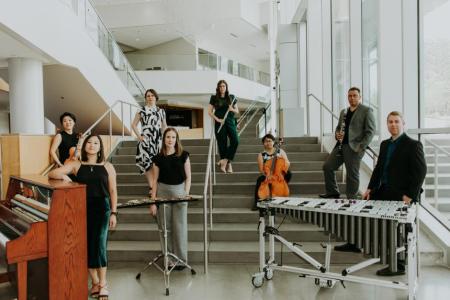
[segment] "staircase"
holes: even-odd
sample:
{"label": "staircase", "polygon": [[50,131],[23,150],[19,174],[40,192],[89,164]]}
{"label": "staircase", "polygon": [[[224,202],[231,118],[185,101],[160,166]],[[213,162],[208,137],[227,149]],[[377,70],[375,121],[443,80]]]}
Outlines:
{"label": "staircase", "polygon": [[[255,124],[250,124],[241,136],[240,143],[233,165],[234,174],[217,173],[217,183],[214,187],[213,208],[213,228],[209,233],[209,263],[258,263],[258,212],[251,211],[255,182],[258,176],[257,155],[262,149],[261,139],[255,137]],[[116,230],[110,233],[110,241],[108,247],[110,261],[146,261],[161,251],[157,224],[148,212],[148,208],[129,208],[121,210],[118,224]],[[286,138],[283,148],[287,153],[291,163],[292,179],[289,185],[292,196],[314,196],[324,191],[322,165],[328,154],[320,152],[320,145],[316,137],[302,137],[300,138]],[[111,158],[117,172],[119,202],[144,197],[149,192],[144,175],[139,175],[135,163],[136,141],[124,141]],[[329,240],[327,235],[315,225],[305,223],[299,224],[287,218],[279,229],[288,240],[301,242],[302,248],[320,260],[324,260],[324,250],[318,242]],[[191,154],[192,180],[191,194],[203,194],[209,140],[182,140],[185,149]],[[203,260],[203,202],[199,201],[189,205],[188,216],[189,262],[200,264]],[[336,263],[350,263],[360,260],[358,255],[335,253],[332,261]],[[298,258],[284,248],[283,262],[299,262]],[[342,172],[337,172],[338,181],[342,179]],[[280,246],[276,245],[277,253],[280,254]]]}

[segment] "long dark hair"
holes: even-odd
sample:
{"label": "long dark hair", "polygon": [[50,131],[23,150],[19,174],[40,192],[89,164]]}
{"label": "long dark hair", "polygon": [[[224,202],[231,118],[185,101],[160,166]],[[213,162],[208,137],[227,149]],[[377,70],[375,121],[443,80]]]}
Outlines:
{"label": "long dark hair", "polygon": [[167,156],[167,151],[165,143],[165,139],[168,132],[172,131],[175,132],[176,136],[176,142],[174,147],[175,149],[175,155],[179,157],[182,153],[183,152],[183,148],[180,141],[179,136],[179,135],[176,129],[172,127],[168,127],[164,132],[162,140],[162,145],[160,153],[164,156]]}
{"label": "long dark hair", "polygon": [[99,140],[100,144],[100,148],[98,153],[97,154],[97,163],[101,163],[105,161],[104,148],[102,140],[100,136],[99,135],[91,134],[83,141],[83,144],[81,150],[81,161],[83,162],[87,162],[88,160],[88,156],[86,150],[85,150],[87,142],[93,137],[97,137]]}
{"label": "long dark hair", "polygon": [[219,80],[216,87],[216,98],[219,98],[220,96],[219,87],[222,83],[225,84],[226,88],[225,94],[225,98],[227,102],[228,105],[232,104],[231,103],[231,99],[229,95],[228,85],[226,81],[222,79],[223,80]]}

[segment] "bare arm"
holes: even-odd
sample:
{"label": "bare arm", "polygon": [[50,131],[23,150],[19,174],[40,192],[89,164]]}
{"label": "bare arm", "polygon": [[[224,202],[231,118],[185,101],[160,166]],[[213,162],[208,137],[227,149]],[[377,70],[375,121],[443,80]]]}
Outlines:
{"label": "bare arm", "polygon": [[[159,167],[154,164],[152,168],[152,186],[151,199],[156,199],[157,191],[157,185],[159,174]],[[157,208],[155,204],[151,204],[149,208],[150,213],[152,216],[156,216],[157,212]]]}
{"label": "bare arm", "polygon": [[188,156],[184,164],[184,168],[186,176],[185,185],[185,191],[187,195],[189,195],[191,184],[191,169],[190,160]]}
{"label": "bare arm", "polygon": [[166,116],[165,111],[164,111],[162,123],[161,127],[162,133],[164,133],[168,126],[167,125]]}
{"label": "bare arm", "polygon": [[208,110],[208,115],[214,120],[219,123],[221,123],[223,120],[214,115],[214,106],[210,104],[209,103]]}
{"label": "bare arm", "polygon": [[[116,176],[116,172],[113,165],[108,162],[104,164],[108,174],[108,188],[110,196],[110,204],[111,212],[117,212],[117,191]],[[117,221],[117,217],[115,214],[111,214],[109,224],[110,229],[114,229],[116,227]]]}
{"label": "bare arm", "polygon": [[143,138],[140,133],[137,127],[138,124],[141,118],[139,112],[137,112],[134,118],[131,126],[132,126],[133,131],[139,140],[143,141]]}
{"label": "bare arm", "polygon": [[53,139],[50,150],[50,154],[56,164],[60,167],[64,166],[63,165],[63,163],[61,163],[58,156],[56,152],[58,148],[62,141],[62,139],[61,134],[58,133]]}
{"label": "bare arm", "polygon": [[81,164],[79,161],[71,161],[61,167],[60,167],[49,172],[48,177],[52,179],[59,179],[67,181],[72,181],[67,175],[71,174],[75,174]]}
{"label": "bare arm", "polygon": [[237,104],[237,103],[233,105],[235,106],[229,105],[229,111],[235,113],[235,114],[239,114],[239,110]]}
{"label": "bare arm", "polygon": [[280,150],[281,158],[282,156],[285,160],[288,167],[289,169],[290,163],[290,162],[285,151],[281,149]]}
{"label": "bare arm", "polygon": [[257,160],[258,164],[258,168],[260,173],[264,175],[266,174],[264,174],[264,170],[263,166],[264,166],[262,154],[260,153],[259,152]]}

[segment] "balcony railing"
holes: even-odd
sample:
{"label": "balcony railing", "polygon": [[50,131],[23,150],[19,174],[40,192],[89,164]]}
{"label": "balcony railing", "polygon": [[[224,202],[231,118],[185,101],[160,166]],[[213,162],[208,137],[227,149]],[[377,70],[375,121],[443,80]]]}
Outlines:
{"label": "balcony railing", "polygon": [[70,7],[83,24],[88,34],[103,53],[110,63],[130,93],[135,97],[143,97],[146,90],[135,73],[133,68],[119,46],[111,33],[102,20],[92,4],[89,0],[59,0],[64,4]]}

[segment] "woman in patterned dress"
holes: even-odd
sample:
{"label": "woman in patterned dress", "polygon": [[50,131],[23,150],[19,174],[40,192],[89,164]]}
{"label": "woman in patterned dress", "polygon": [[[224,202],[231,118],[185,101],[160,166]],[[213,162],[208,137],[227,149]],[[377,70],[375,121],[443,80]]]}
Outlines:
{"label": "woman in patterned dress", "polygon": [[[165,129],[167,127],[165,111],[157,107],[156,104],[159,98],[157,92],[153,89],[148,89],[145,93],[145,104],[140,111],[137,112],[133,121],[132,126],[133,131],[139,138],[137,149],[136,164],[139,168],[141,174],[145,174],[150,190],[149,195],[151,195],[152,181],[152,175],[153,157],[160,152],[161,145],[162,133]],[[139,132],[137,125],[141,121],[141,131]]]}

